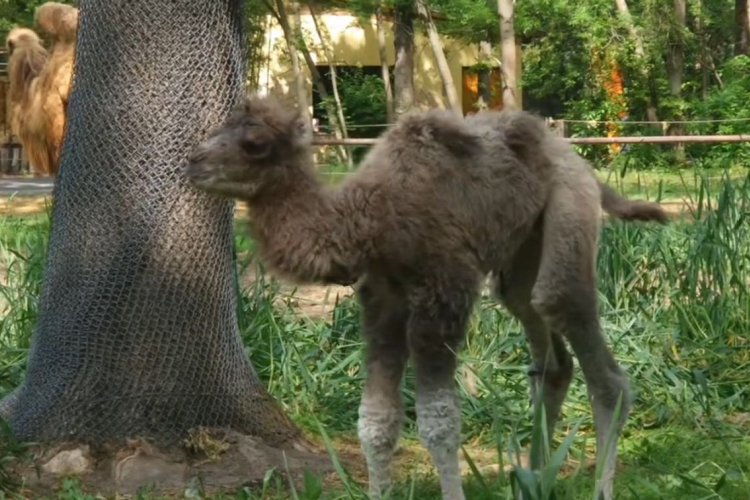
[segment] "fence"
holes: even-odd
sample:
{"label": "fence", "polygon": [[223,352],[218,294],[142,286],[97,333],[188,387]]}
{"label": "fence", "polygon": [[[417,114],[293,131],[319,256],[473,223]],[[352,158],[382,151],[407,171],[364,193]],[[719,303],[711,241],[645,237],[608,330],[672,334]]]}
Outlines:
{"label": "fence", "polygon": [[[631,136],[609,137],[572,137],[563,139],[573,144],[587,145],[602,144],[668,144],[691,143],[723,143],[750,142],[750,134],[736,134],[734,135],[709,135],[655,136]],[[342,139],[332,138],[326,135],[316,135],[313,140],[313,145],[322,146],[333,146],[337,145],[350,146],[360,146],[373,145],[379,140],[375,138]]]}
{"label": "fence", "polygon": [[[676,135],[642,136],[586,137],[561,137],[572,144],[585,145],[643,144],[717,143],[731,143],[750,142],[750,134],[734,134],[732,135]],[[22,175],[28,173],[28,163],[23,154],[23,149],[20,143],[16,142],[13,136],[5,135],[8,139],[0,145],[0,175]],[[313,146],[371,146],[377,142],[378,138],[354,138],[340,139],[324,133],[316,133],[313,139]],[[750,119],[738,119],[734,120],[704,120],[685,122],[633,122],[653,125],[677,123],[708,123],[734,121],[750,121]],[[547,120],[548,124],[559,131],[561,122],[570,122],[566,120]],[[577,123],[593,123],[586,121],[569,121]],[[618,122],[595,122],[596,124],[605,123],[620,123]],[[2,83],[0,79],[0,93],[2,93]],[[388,125],[378,125],[384,129]]]}

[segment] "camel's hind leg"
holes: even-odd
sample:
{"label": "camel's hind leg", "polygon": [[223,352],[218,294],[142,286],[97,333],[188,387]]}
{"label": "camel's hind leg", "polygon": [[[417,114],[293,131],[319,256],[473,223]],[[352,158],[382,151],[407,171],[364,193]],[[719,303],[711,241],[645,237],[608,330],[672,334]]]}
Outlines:
{"label": "camel's hind leg", "polygon": [[366,378],[364,391],[359,410],[358,434],[368,466],[370,499],[377,500],[391,485],[392,477],[391,466],[393,453],[397,443],[402,423],[403,408],[399,388],[408,356],[406,336],[406,325],[408,314],[405,297],[383,277],[369,275],[358,291],[362,312],[363,334],[366,343],[365,354]]}
{"label": "camel's hind leg", "polygon": [[531,307],[531,295],[538,273],[541,257],[542,241],[541,227],[536,229],[519,249],[508,269],[497,274],[494,281],[494,292],[511,314],[519,320],[529,343],[532,361],[529,371],[529,380],[532,400],[537,401],[540,395],[538,391],[541,387],[543,405],[545,409],[548,437],[551,438],[572,378],[573,370],[573,363],[560,332],[549,328],[542,317]]}
{"label": "camel's hind leg", "polygon": [[[619,367],[602,334],[598,317],[595,265],[599,231],[600,217],[596,190],[586,191],[586,185],[575,189],[568,186],[560,186],[551,197],[544,219],[542,257],[538,276],[532,292],[532,305],[550,329],[561,332],[568,340],[581,365],[593,410],[597,442],[597,459],[603,462],[603,473],[600,488],[606,500],[612,500],[618,440],[621,429],[627,418],[630,407],[629,385],[626,374]],[[615,422],[615,411],[618,399],[622,399],[619,415]],[[612,440],[605,457],[607,441]]]}
{"label": "camel's hind leg", "polygon": [[418,430],[421,442],[430,454],[439,475],[443,500],[464,500],[459,464],[458,450],[460,445],[461,415],[455,389],[456,351],[463,342],[465,331],[476,295],[479,279],[475,282],[451,283],[447,285],[425,286],[409,294],[411,311],[408,327],[409,348],[414,364],[416,380],[416,409]]}

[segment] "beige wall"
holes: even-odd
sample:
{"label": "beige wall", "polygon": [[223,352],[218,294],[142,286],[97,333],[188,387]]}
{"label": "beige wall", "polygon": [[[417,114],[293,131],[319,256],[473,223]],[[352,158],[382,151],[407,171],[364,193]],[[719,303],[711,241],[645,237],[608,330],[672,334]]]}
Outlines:
{"label": "beige wall", "polygon": [[[354,16],[345,12],[318,14],[318,22],[322,25],[335,65],[351,65],[380,66],[380,61],[374,16],[369,22],[361,21]],[[276,20],[269,16],[267,23],[265,50],[266,64],[261,72],[258,91],[262,94],[269,93],[292,103],[296,101],[294,78],[286,48],[283,32]],[[433,54],[426,37],[418,33],[415,40],[415,72],[414,76],[416,105],[421,108],[436,107],[448,107]],[[466,45],[444,37],[443,44],[460,101],[462,92],[462,67],[475,65],[478,61],[478,46]],[[301,19],[303,32],[316,64],[327,64],[312,18],[308,13],[302,12]],[[386,23],[386,40],[388,63],[393,66],[395,58],[394,53],[392,24]],[[307,80],[308,104],[312,103],[312,85],[309,70],[300,56],[300,62]]]}

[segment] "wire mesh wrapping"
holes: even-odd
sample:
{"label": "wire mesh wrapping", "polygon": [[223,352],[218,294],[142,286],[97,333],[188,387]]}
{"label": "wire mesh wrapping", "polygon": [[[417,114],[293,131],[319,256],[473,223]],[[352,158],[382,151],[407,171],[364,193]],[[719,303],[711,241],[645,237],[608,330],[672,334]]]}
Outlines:
{"label": "wire mesh wrapping", "polygon": [[82,0],[81,5],[74,85],[68,110],[67,134],[55,196],[49,250],[38,320],[24,384],[2,406],[17,437],[42,441],[73,440],[100,442],[136,435],[170,443],[195,426],[227,427],[280,443],[296,437],[296,430],[265,391],[244,352],[238,329],[232,250],[232,204],[192,190],[182,175],[188,153],[211,127],[221,122],[244,94],[245,65],[242,0],[152,0],[112,1]]}

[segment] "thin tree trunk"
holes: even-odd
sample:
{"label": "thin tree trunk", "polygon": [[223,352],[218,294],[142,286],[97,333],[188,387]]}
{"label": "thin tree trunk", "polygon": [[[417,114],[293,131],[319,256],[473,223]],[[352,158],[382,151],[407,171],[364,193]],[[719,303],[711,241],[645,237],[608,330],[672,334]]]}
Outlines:
{"label": "thin tree trunk", "polygon": [[748,25],[749,21],[748,10],[748,6],[750,0],[735,0],[735,44],[734,42],[735,49],[734,51],[735,55],[750,55],[750,47],[749,38],[750,34]]}
{"label": "thin tree trunk", "polygon": [[411,109],[414,105],[414,28],[413,23],[414,19],[413,4],[409,1],[403,0],[395,4],[394,11],[395,16],[394,25],[394,45],[396,57],[394,69],[394,96],[396,116],[400,116]]}
{"label": "thin tree trunk", "polygon": [[378,8],[376,15],[377,33],[382,77],[384,84],[384,90],[386,103],[387,119],[388,123],[394,123],[396,115],[395,111],[393,91],[390,78],[390,70],[388,65],[386,43],[386,34],[383,19],[382,8]]}
{"label": "thin tree trunk", "polygon": [[[641,75],[645,82],[650,82],[650,77],[646,68],[645,69],[646,56],[643,41],[632,19],[626,0],[615,0],[616,7],[626,24],[626,26],[635,46],[635,53],[641,63]],[[654,122],[658,121],[657,112],[652,97],[646,104],[646,109],[647,119]]]}
{"label": "thin tree trunk", "polygon": [[500,17],[500,33],[502,56],[501,54],[503,81],[503,107],[509,109],[515,109],[519,108],[519,98],[518,98],[516,49],[514,27],[514,0],[498,0],[498,10]]}
{"label": "thin tree trunk", "polygon": [[295,80],[297,99],[299,109],[308,122],[311,122],[309,107],[307,96],[306,82],[302,74],[295,42],[294,32],[292,30],[284,3],[284,0],[276,0],[277,18],[282,28],[289,53]]}
{"label": "thin tree trunk", "polygon": [[694,20],[696,34],[699,42],[698,65],[701,71],[701,99],[705,100],[707,96],[709,80],[709,70],[707,58],[707,51],[706,36],[703,29],[702,18],[702,0],[696,0],[696,9],[697,13]]}
{"label": "thin tree trunk", "polygon": [[[684,49],[681,34],[670,42],[670,49],[667,58],[667,63],[669,86],[671,95],[680,98],[683,78]],[[674,0],[675,15],[681,30],[685,28],[686,14],[686,5],[685,0]]]}
{"label": "thin tree trunk", "polygon": [[449,107],[458,114],[462,116],[462,109],[447,59],[443,50],[443,46],[438,31],[428,7],[426,0],[416,0],[417,11],[422,18],[426,26],[430,43],[443,84],[445,95],[448,101]]}
{"label": "thin tree trunk", "polygon": [[[307,2],[313,22],[325,54],[328,65],[331,78],[335,110],[330,109],[330,103],[325,104],[329,120],[334,127],[334,133],[337,138],[348,138],[348,133],[342,105],[338,89],[336,69],[331,52],[328,49],[327,43],[314,10],[314,2]],[[308,66],[309,66],[318,90],[323,98],[327,99],[328,95],[320,74],[314,64],[306,46],[303,50]],[[338,146],[338,153],[340,157],[350,170],[354,167],[352,155],[343,146]],[[331,114],[335,112],[335,119]]]}
{"label": "thin tree trunk", "polygon": [[492,100],[491,75],[491,68],[489,63],[492,58],[492,47],[490,41],[483,41],[479,43],[479,53],[482,66],[478,74],[478,100],[477,107],[480,109],[486,109],[490,107]]}
{"label": "thin tree trunk", "polygon": [[[679,33],[671,39],[670,48],[667,58],[667,66],[670,91],[671,95],[678,100],[681,99],[681,91],[683,80],[684,52],[684,46],[682,38],[682,32],[685,28],[686,22],[686,0],[673,0],[675,18],[677,19]],[[671,124],[669,131],[669,135],[684,135],[684,127],[680,124]],[[675,144],[675,150],[680,159],[684,159],[684,144]],[[675,118],[682,119],[682,113],[678,112]]]}

